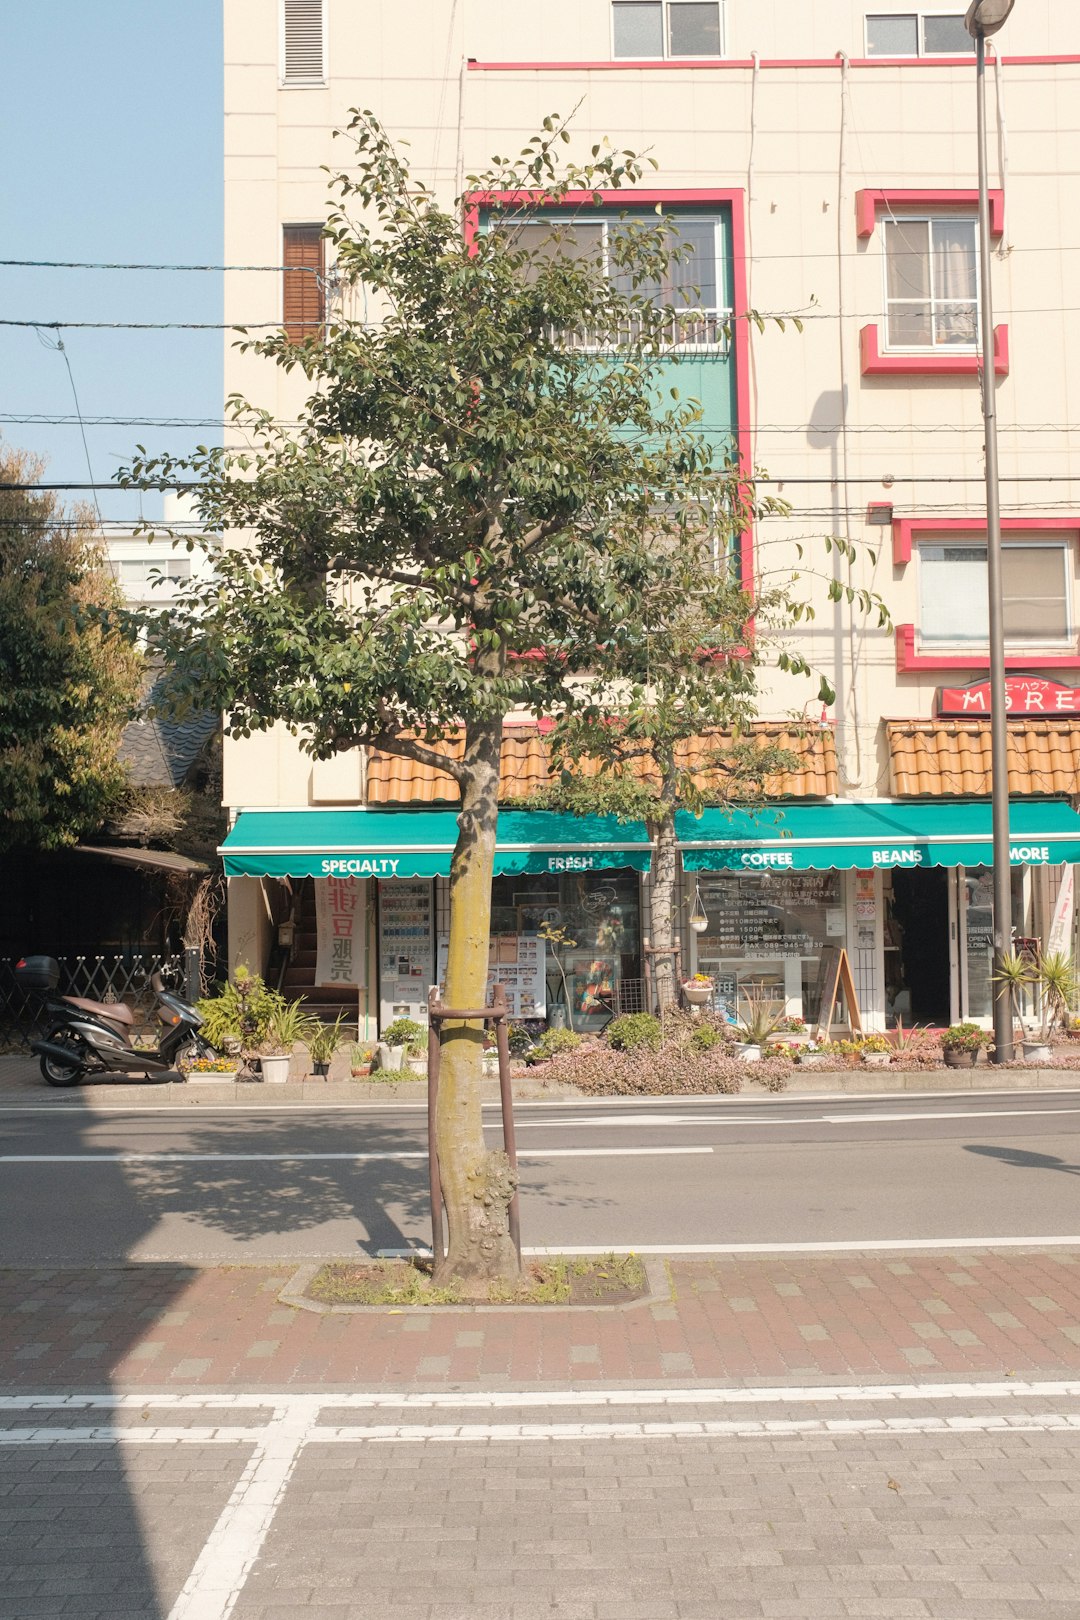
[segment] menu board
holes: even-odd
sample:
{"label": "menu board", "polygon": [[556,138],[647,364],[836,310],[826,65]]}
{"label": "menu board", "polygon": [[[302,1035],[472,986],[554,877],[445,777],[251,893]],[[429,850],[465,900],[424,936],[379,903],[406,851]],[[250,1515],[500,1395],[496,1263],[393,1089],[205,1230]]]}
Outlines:
{"label": "menu board", "polygon": [[827,936],[837,934],[837,921],[842,935],[843,915],[839,907],[839,885],[835,873],[819,873],[703,878],[699,886],[708,922],[706,933],[698,942],[699,958],[798,958],[816,955]]}
{"label": "menu board", "polygon": [[389,881],[379,884],[379,946],[381,1021],[383,1025],[398,1017],[404,1016],[426,1020],[428,987],[434,982],[432,939],[432,885],[430,881]]}
{"label": "menu board", "polygon": [[[510,1013],[513,1018],[541,1018],[546,1016],[546,942],[536,934],[498,934],[491,937],[489,944],[488,987],[499,981],[505,985]],[[448,936],[442,935],[438,942],[438,976],[440,985],[444,985],[448,951]]]}

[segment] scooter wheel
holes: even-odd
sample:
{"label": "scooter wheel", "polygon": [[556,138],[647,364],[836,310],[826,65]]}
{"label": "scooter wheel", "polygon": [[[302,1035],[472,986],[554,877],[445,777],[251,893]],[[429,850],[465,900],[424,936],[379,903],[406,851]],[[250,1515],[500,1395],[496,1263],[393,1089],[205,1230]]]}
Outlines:
{"label": "scooter wheel", "polygon": [[64,1027],[60,1026],[47,1034],[46,1039],[69,1050],[72,1054],[72,1062],[70,1066],[45,1055],[40,1060],[40,1069],[43,1077],[48,1084],[54,1087],[68,1088],[78,1084],[86,1070],[85,1056],[81,1043],[72,1037]]}

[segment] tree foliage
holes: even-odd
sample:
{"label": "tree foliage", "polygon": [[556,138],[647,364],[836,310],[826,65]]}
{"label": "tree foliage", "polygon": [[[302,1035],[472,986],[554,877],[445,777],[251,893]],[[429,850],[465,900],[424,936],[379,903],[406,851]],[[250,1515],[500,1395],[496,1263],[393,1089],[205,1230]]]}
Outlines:
{"label": "tree foliage", "polygon": [[[281,721],[316,758],[367,744],[446,770],[461,788],[460,833],[452,864],[447,1004],[474,1009],[484,998],[503,718],[514,711],[598,721],[617,678],[645,692],[641,626],[663,625],[684,601],[690,571],[699,580],[719,512],[729,533],[739,525],[739,482],[726,451],[701,432],[701,406],[662,385],[672,341],[671,313],[653,293],[668,264],[685,252],[669,220],[636,214],[608,236],[607,255],[561,251],[559,219],[571,207],[638,182],[646,160],[597,144],[581,163],[563,155],[570,131],[554,116],[516,157],[497,157],[450,209],[413,175],[374,117],[355,113],[356,168],[333,179],[338,198],[326,228],[345,299],[325,334],[297,346],[282,333],[244,346],[307,379],[311,394],[294,429],[237,397],[229,406],[246,448],[199,447],[187,458],[135,459],[128,482],[195,479],[202,528],[230,540],[182,609],[150,617],[149,639],[172,671],[172,700],[183,705],[221,704],[231,734],[242,737]],[[437,1129],[450,1247],[438,1274],[481,1277],[513,1269],[504,1213],[514,1180],[484,1147],[480,1120],[481,1028],[454,1024],[445,1031]],[[723,598],[722,629],[710,596],[698,596],[698,637],[727,663],[748,604],[724,565],[711,571],[709,591]],[[522,225],[548,223],[547,243],[523,242]],[[464,733],[462,755],[448,760],[434,745]],[[480,228],[462,230],[478,207]]]}
{"label": "tree foliage", "polygon": [[[122,792],[126,777],[116,755],[122,729],[135,710],[141,661],[127,636],[101,622],[100,611],[119,607],[120,596],[106,566],[88,511],[66,518],[52,493],[0,487],[0,850],[69,846],[99,826]],[[0,450],[0,486],[37,482],[41,467],[26,455]]]}

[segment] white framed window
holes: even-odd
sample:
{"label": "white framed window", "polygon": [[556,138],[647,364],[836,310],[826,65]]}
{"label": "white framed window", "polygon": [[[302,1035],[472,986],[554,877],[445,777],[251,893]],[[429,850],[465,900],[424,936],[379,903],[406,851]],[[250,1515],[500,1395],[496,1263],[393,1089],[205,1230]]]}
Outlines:
{"label": "white framed window", "polygon": [[[1077,630],[1073,608],[1075,561],[1071,543],[1035,533],[1031,538],[1005,539],[1002,546],[1002,581],[1006,647],[1015,651],[1045,647],[1074,649]],[[918,541],[919,635],[924,648],[985,648],[989,641],[987,549],[977,538]]]}
{"label": "white framed window", "polygon": [[883,238],[886,311],[886,347],[892,351],[931,351],[943,348],[975,352],[978,336],[978,255],[977,222],[973,217],[929,216],[893,217],[885,220]]}
{"label": "white framed window", "polygon": [[[616,238],[641,225],[656,226],[656,215],[612,219],[575,213],[573,220],[556,217],[519,224],[511,220],[496,223],[495,229],[511,232],[514,247],[528,250],[537,260],[558,257],[599,259],[621,292],[650,298],[655,307],[671,311],[670,345],[682,351],[727,350],[731,315],[725,296],[725,232],[723,218],[714,214],[664,214],[664,220],[676,227],[680,259],[669,264],[664,278],[634,286],[630,277],[620,272],[613,249]],[[592,333],[566,334],[564,339],[576,347],[596,347]],[[638,334],[627,331],[628,343]]]}
{"label": "white framed window", "polygon": [[279,59],[280,63],[279,84],[287,89],[325,86],[327,69],[326,34],[326,0],[279,0]]}
{"label": "white framed window", "polygon": [[612,0],[612,54],[617,59],[676,59],[715,58],[723,55],[723,0]]}
{"label": "white framed window", "polygon": [[885,56],[908,57],[969,54],[975,51],[975,42],[964,27],[964,11],[940,12],[909,11],[905,12],[867,14],[865,18],[865,48],[867,57]]}

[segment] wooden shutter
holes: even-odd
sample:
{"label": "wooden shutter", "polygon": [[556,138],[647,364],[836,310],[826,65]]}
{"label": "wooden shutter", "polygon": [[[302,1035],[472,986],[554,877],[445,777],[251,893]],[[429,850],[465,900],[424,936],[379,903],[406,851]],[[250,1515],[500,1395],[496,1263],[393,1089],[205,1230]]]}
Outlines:
{"label": "wooden shutter", "polygon": [[325,320],[324,248],[321,225],[286,225],[283,230],[283,263],[284,267],[283,324],[290,341],[299,342],[320,333]]}
{"label": "wooden shutter", "polygon": [[321,84],[325,82],[323,0],[282,0],[283,10],[282,41],[282,82],[288,85]]}

